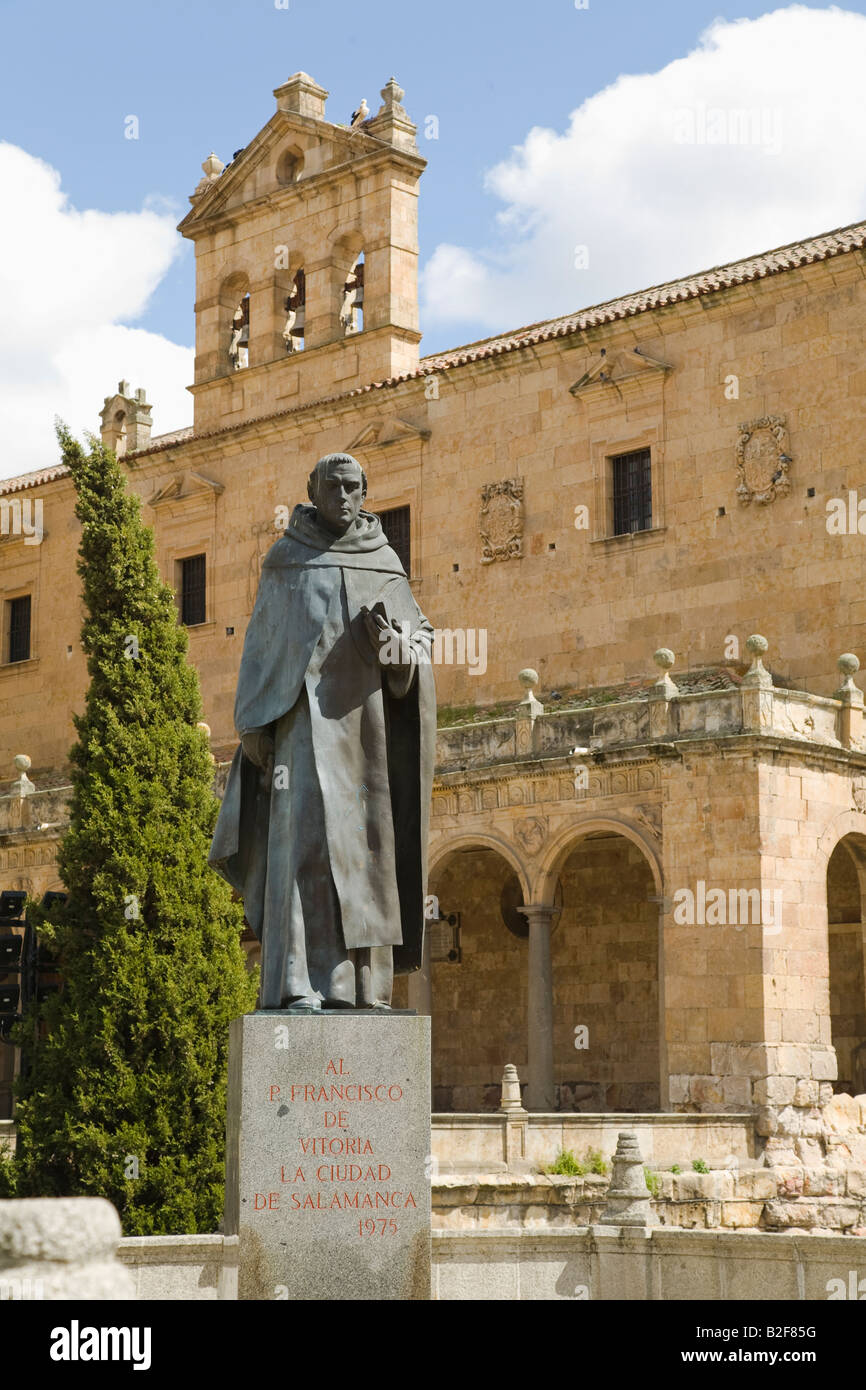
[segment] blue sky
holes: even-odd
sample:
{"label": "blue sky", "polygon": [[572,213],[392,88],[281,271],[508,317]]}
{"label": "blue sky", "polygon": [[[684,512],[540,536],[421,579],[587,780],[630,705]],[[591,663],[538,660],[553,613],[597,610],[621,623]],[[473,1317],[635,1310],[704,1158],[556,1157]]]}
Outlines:
{"label": "blue sky", "polygon": [[[179,221],[211,147],[226,161],[260,129],[275,108],[271,90],[300,68],[329,89],[328,116],[343,121],[363,95],[375,112],[381,87],[393,72],[406,91],[405,105],[420,126],[429,113],[439,117],[439,139],[419,142],[430,163],[423,179],[420,218],[422,269],[428,267],[424,352],[543,317],[866,215],[860,182],[812,197],[810,185],[821,151],[783,167],[770,151],[723,151],[720,179],[734,158],[747,161],[730,185],[743,204],[726,229],[713,214],[711,184],[695,186],[681,158],[667,221],[663,199],[641,187],[641,85],[617,84],[624,74],[655,76],[696,50],[701,34],[714,20],[757,20],[774,6],[701,0],[591,0],[586,10],[567,0],[436,0],[436,4],[293,0],[282,10],[271,0],[153,0],[146,5],[8,1],[0,6],[0,30],[7,59],[0,98],[0,138],[57,170],[68,209],[137,214],[143,209]],[[116,320],[187,348],[193,343],[193,247],[167,252],[163,229],[160,254],[169,264],[154,271]],[[562,190],[578,188],[573,243],[590,240],[595,269],[583,278],[564,266],[545,280],[534,264],[551,256],[538,229],[548,217],[537,158],[525,143],[533,126],[550,132],[540,161],[555,160]],[[750,100],[754,105],[764,71],[777,86],[793,63],[794,87],[767,100],[792,111],[812,85],[803,36],[787,25],[803,59],[782,52],[774,73],[775,29],[754,30],[755,74]],[[823,109],[835,99],[830,46],[812,120],[826,120],[866,170],[855,93],[834,123]],[[57,246],[57,296],[76,275],[77,265]],[[607,139],[619,148],[622,167],[614,184],[605,183]],[[738,62],[734,40],[716,66],[732,75]],[[785,196],[766,195],[764,169],[785,184]],[[139,139],[124,139],[124,119],[138,116]],[[142,259],[132,240],[128,270],[134,280]],[[840,23],[832,34],[840,53],[851,48]],[[585,125],[569,128],[570,116],[589,102]],[[843,6],[850,19],[866,14],[865,0]],[[600,205],[610,208],[611,231],[598,222]],[[817,0],[806,8],[817,16],[835,9]],[[614,88],[607,108],[597,95]],[[596,219],[584,229],[583,208]]]}

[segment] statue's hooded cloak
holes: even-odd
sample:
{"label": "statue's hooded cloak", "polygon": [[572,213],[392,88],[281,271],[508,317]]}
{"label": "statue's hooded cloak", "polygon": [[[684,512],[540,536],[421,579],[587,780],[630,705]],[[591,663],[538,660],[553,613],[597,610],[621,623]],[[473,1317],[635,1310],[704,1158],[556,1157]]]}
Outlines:
{"label": "statue's hooded cloak", "polygon": [[[321,527],[313,507],[297,506],[286,531],[265,556],[254,610],[246,634],[237,688],[234,720],[239,734],[274,726],[306,693],[331,875],[337,892],[345,947],[394,946],[394,971],[405,974],[420,967],[426,884],[426,857],[435,742],[435,693],[429,656],[433,630],[418,608],[400,561],[387,542],[378,518],[362,511],[350,532],[338,538]],[[257,937],[262,938],[272,786],[279,786],[279,766],[270,783],[239,747],[235,752],[208,860],[244,898],[246,920]],[[368,638],[360,610],[381,600],[388,616],[407,633],[411,670],[381,666]],[[283,789],[303,815],[304,785]]]}

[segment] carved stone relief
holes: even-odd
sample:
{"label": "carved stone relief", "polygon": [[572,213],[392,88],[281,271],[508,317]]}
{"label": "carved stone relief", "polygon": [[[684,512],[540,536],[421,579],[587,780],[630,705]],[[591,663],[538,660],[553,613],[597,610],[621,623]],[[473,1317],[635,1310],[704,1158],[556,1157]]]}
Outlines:
{"label": "carved stone relief", "polygon": [[546,821],[535,817],[525,817],[515,821],[513,829],[515,839],[525,852],[532,857],[541,850],[547,835]]}
{"label": "carved stone relief", "polygon": [[482,502],[479,529],[482,546],[481,560],[484,564],[521,557],[522,553],[524,521],[524,479],[514,478],[484,485],[482,489]]}
{"label": "carved stone relief", "polygon": [[787,433],[785,417],[765,416],[741,425],[736,450],[738,479],[737,496],[742,503],[747,505],[753,501],[760,505],[768,504],[777,498],[787,496],[792,488],[787,472],[792,461],[787,451]]}

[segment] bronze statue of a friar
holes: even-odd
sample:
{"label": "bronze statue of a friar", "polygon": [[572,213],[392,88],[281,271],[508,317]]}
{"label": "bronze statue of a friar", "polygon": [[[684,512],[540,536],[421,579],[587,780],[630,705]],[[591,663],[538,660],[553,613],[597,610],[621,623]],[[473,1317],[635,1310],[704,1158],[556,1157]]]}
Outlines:
{"label": "bronze statue of a friar", "polygon": [[302,1011],[343,1008],[388,1010],[394,974],[411,972],[421,966],[427,843],[436,725],[431,653],[433,629],[416,605],[405,573],[376,516],[363,510],[367,477],[351,455],[333,454],[318,461],[307,484],[311,506],[296,505],[286,530],[267,553],[243,650],[235,706],[235,722],[241,741],[232,764],[208,860],[243,897],[246,920],[262,944],[260,1008]]}

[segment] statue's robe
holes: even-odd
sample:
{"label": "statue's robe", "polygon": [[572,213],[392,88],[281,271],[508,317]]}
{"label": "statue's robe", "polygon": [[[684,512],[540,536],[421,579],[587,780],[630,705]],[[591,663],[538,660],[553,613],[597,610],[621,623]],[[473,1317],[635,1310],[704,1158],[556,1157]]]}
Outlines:
{"label": "statue's robe", "polygon": [[[243,897],[247,923],[262,942],[261,1007],[277,1008],[299,997],[317,997],[329,1005],[389,1002],[391,974],[414,971],[421,965],[427,842],[435,741],[435,697],[430,656],[433,630],[418,608],[399,560],[387,543],[378,518],[362,512],[350,533],[338,538],[319,525],[313,507],[298,506],[285,533],[267,553],[244,646],[235,705],[237,733],[266,729],[274,738],[274,767],[270,782],[238,747],[231,768],[208,860]],[[359,611],[381,600],[387,614],[408,635],[400,665],[381,666]]]}

